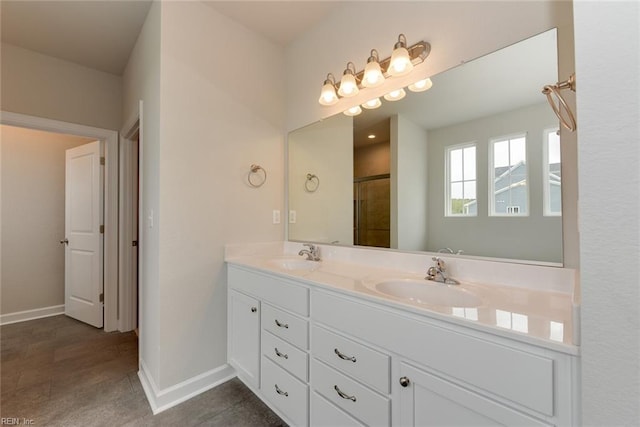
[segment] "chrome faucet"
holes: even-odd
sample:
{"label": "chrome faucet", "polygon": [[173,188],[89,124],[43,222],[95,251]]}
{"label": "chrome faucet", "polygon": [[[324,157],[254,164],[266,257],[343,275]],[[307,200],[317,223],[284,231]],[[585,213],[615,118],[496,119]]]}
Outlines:
{"label": "chrome faucet", "polygon": [[435,281],[437,282],[452,285],[460,285],[459,281],[449,277],[448,276],[445,261],[438,257],[433,257],[432,259],[436,264],[428,269],[427,277],[426,275],[425,279]]}
{"label": "chrome faucet", "polygon": [[306,243],[302,245],[305,246],[309,248],[310,249],[303,249],[299,251],[298,255],[302,256],[305,255],[307,256],[306,260],[315,261],[319,261],[321,260],[320,255],[320,248],[314,245],[315,244]]}

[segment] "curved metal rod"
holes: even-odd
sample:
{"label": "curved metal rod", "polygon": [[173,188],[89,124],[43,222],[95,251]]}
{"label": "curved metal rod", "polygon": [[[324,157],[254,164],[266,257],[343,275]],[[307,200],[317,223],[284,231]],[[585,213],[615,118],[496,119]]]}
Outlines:
{"label": "curved metal rod", "polygon": [[311,193],[316,191],[318,189],[320,182],[318,177],[314,174],[312,174],[308,173],[306,176],[306,180],[304,186],[306,191]]}
{"label": "curved metal rod", "polygon": [[[565,89],[569,89],[575,92],[575,74],[573,74],[565,81],[556,83],[555,85],[548,85],[544,86],[542,93],[546,95],[549,104],[558,118],[561,124],[567,129],[572,132],[576,130],[577,126],[575,117],[564,98],[559,91]],[[561,111],[563,108],[568,117],[565,118]],[[558,103],[554,102],[553,95],[557,97]]]}
{"label": "curved metal rod", "polygon": [[[266,182],[267,178],[267,173],[265,169],[259,165],[252,164],[249,172],[247,176],[248,183],[251,187],[258,188],[262,186]],[[261,180],[256,181],[256,176],[260,177],[262,175]],[[262,170],[262,174],[259,173]]]}

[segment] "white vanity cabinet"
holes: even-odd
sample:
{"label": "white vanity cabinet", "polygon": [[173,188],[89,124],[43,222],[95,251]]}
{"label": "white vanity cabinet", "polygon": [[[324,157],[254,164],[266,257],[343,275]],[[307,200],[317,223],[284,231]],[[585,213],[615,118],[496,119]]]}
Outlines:
{"label": "white vanity cabinet", "polygon": [[228,361],[236,370],[241,378],[255,387],[259,388],[260,340],[260,300],[235,291],[230,290],[228,297]]}
{"label": "white vanity cabinet", "polygon": [[295,426],[308,426],[309,394],[308,390],[309,362],[308,352],[309,344],[309,289],[287,280],[229,265],[228,272],[229,297],[228,302],[228,362],[237,370],[238,376],[289,423]]}
{"label": "white vanity cabinet", "polygon": [[552,426],[579,425],[578,357],[573,349],[520,338],[507,331],[484,330],[469,321],[449,320],[445,316],[412,311],[393,304],[387,304],[299,279],[283,277],[229,263],[229,362],[238,372],[238,376],[290,424],[296,426],[481,426],[485,425]]}

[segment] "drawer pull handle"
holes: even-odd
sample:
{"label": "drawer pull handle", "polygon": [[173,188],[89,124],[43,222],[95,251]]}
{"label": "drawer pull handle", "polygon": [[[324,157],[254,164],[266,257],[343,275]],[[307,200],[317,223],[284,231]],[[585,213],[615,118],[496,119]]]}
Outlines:
{"label": "drawer pull handle", "polygon": [[251,312],[253,313],[257,312],[257,307],[251,307]]}
{"label": "drawer pull handle", "polygon": [[279,357],[281,357],[285,359],[288,359],[288,354],[281,353],[277,348],[274,348],[275,352],[275,354]]}
{"label": "drawer pull handle", "polygon": [[356,357],[354,356],[348,356],[342,353],[336,348],[335,347],[334,351],[337,356],[341,359],[343,360],[347,360],[351,361],[355,363],[356,361]]}
{"label": "drawer pull handle", "polygon": [[356,397],[354,396],[350,396],[341,391],[337,385],[333,385],[335,390],[341,398],[355,402],[356,402]]}
{"label": "drawer pull handle", "polygon": [[275,319],[275,324],[279,327],[287,329],[289,328],[289,325],[286,323],[282,323]]}
{"label": "drawer pull handle", "polygon": [[277,384],[275,384],[275,389],[277,393],[286,397],[288,397],[288,392],[283,391],[279,388]]}

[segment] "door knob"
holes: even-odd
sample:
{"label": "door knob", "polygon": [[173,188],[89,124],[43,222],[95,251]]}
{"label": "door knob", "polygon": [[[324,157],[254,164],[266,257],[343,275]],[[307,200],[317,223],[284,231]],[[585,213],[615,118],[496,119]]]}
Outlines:
{"label": "door knob", "polygon": [[63,244],[68,245],[69,243],[69,241],[66,237],[64,240],[60,240],[60,244]]}
{"label": "door knob", "polygon": [[399,379],[400,384],[402,387],[406,387],[409,386],[410,382],[409,378],[405,376],[404,376]]}

